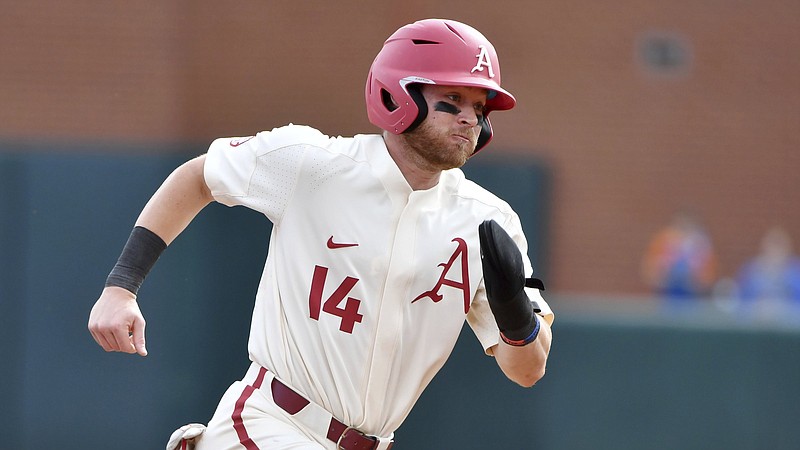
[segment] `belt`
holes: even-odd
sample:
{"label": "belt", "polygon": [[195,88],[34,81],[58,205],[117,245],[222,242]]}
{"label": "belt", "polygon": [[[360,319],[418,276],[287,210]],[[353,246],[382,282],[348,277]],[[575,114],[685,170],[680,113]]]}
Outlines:
{"label": "belt", "polygon": [[[354,428],[347,426],[325,411],[331,417],[326,434],[327,439],[337,444],[337,449],[348,450],[389,450],[394,443],[390,440],[367,435]],[[308,400],[278,379],[273,376],[269,384],[274,403],[290,415],[294,416],[311,404],[320,409],[322,408]],[[254,362],[251,370],[257,366],[258,372],[252,386],[256,388],[263,388],[262,384],[268,372],[266,368],[258,366]]]}

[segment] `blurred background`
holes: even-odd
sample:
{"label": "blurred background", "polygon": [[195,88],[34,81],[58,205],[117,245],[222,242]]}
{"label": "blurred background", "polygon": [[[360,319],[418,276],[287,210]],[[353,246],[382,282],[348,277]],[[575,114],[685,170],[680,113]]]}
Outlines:
{"label": "blurred background", "polygon": [[246,371],[250,309],[266,251],[270,223],[250,211],[211,205],[167,251],[141,291],[140,302],[148,324],[148,358],[103,353],[86,330],[87,316],[143,204],[176,165],[204,151],[216,136],[245,136],[291,122],[311,125],[332,136],[378,132],[366,118],[363,93],[366,72],[385,39],[398,27],[425,17],[447,17],[474,25],[493,42],[501,59],[502,83],[519,101],[515,110],[491,114],[495,140],[465,167],[467,174],[508,200],[524,221],[532,258],[557,317],[548,375],[530,391],[508,383],[467,330],[452,357],[397,434],[397,449],[791,449],[800,448],[800,384],[800,263],[796,257],[800,238],[800,3],[795,0],[687,1],[497,1],[317,2],[103,1],[0,1],[0,365],[4,382],[0,387],[0,449],[69,448],[162,449],[171,431],[187,422],[206,422],[225,388]]}

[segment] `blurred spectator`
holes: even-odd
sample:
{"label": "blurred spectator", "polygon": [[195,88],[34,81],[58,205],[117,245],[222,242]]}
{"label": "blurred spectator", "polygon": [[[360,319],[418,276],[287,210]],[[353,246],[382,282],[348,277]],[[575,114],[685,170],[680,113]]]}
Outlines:
{"label": "blurred spectator", "polygon": [[777,303],[794,302],[800,304],[800,257],[793,254],[791,237],[782,227],[775,227],[767,231],[762,240],[759,253],[749,261],[745,263],[738,273],[738,286],[740,298],[746,303]]}
{"label": "blurred spectator", "polygon": [[657,294],[674,299],[684,299],[708,296],[715,281],[717,269],[717,261],[710,238],[700,223],[692,216],[686,213],[678,213],[669,225],[655,234],[646,251],[642,265],[643,279]]}

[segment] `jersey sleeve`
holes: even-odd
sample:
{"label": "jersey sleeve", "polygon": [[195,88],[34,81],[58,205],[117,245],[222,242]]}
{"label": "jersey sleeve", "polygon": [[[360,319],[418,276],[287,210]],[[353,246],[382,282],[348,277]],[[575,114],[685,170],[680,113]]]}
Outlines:
{"label": "jersey sleeve", "polygon": [[309,146],[322,146],[329,138],[313,128],[302,126],[289,125],[269,131],[261,132],[254,136],[234,138],[220,138],[212,142],[207,153],[204,171],[205,180],[215,200],[228,206],[242,205],[263,213],[273,222],[279,221],[293,193]]}

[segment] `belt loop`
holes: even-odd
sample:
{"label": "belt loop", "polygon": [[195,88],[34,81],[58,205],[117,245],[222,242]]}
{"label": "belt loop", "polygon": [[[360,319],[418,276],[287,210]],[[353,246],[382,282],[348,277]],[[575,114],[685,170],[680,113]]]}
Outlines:
{"label": "belt loop", "polygon": [[376,447],[375,445],[375,450],[389,450],[392,448],[393,444],[393,439],[386,438],[382,438],[378,437],[378,441]]}

